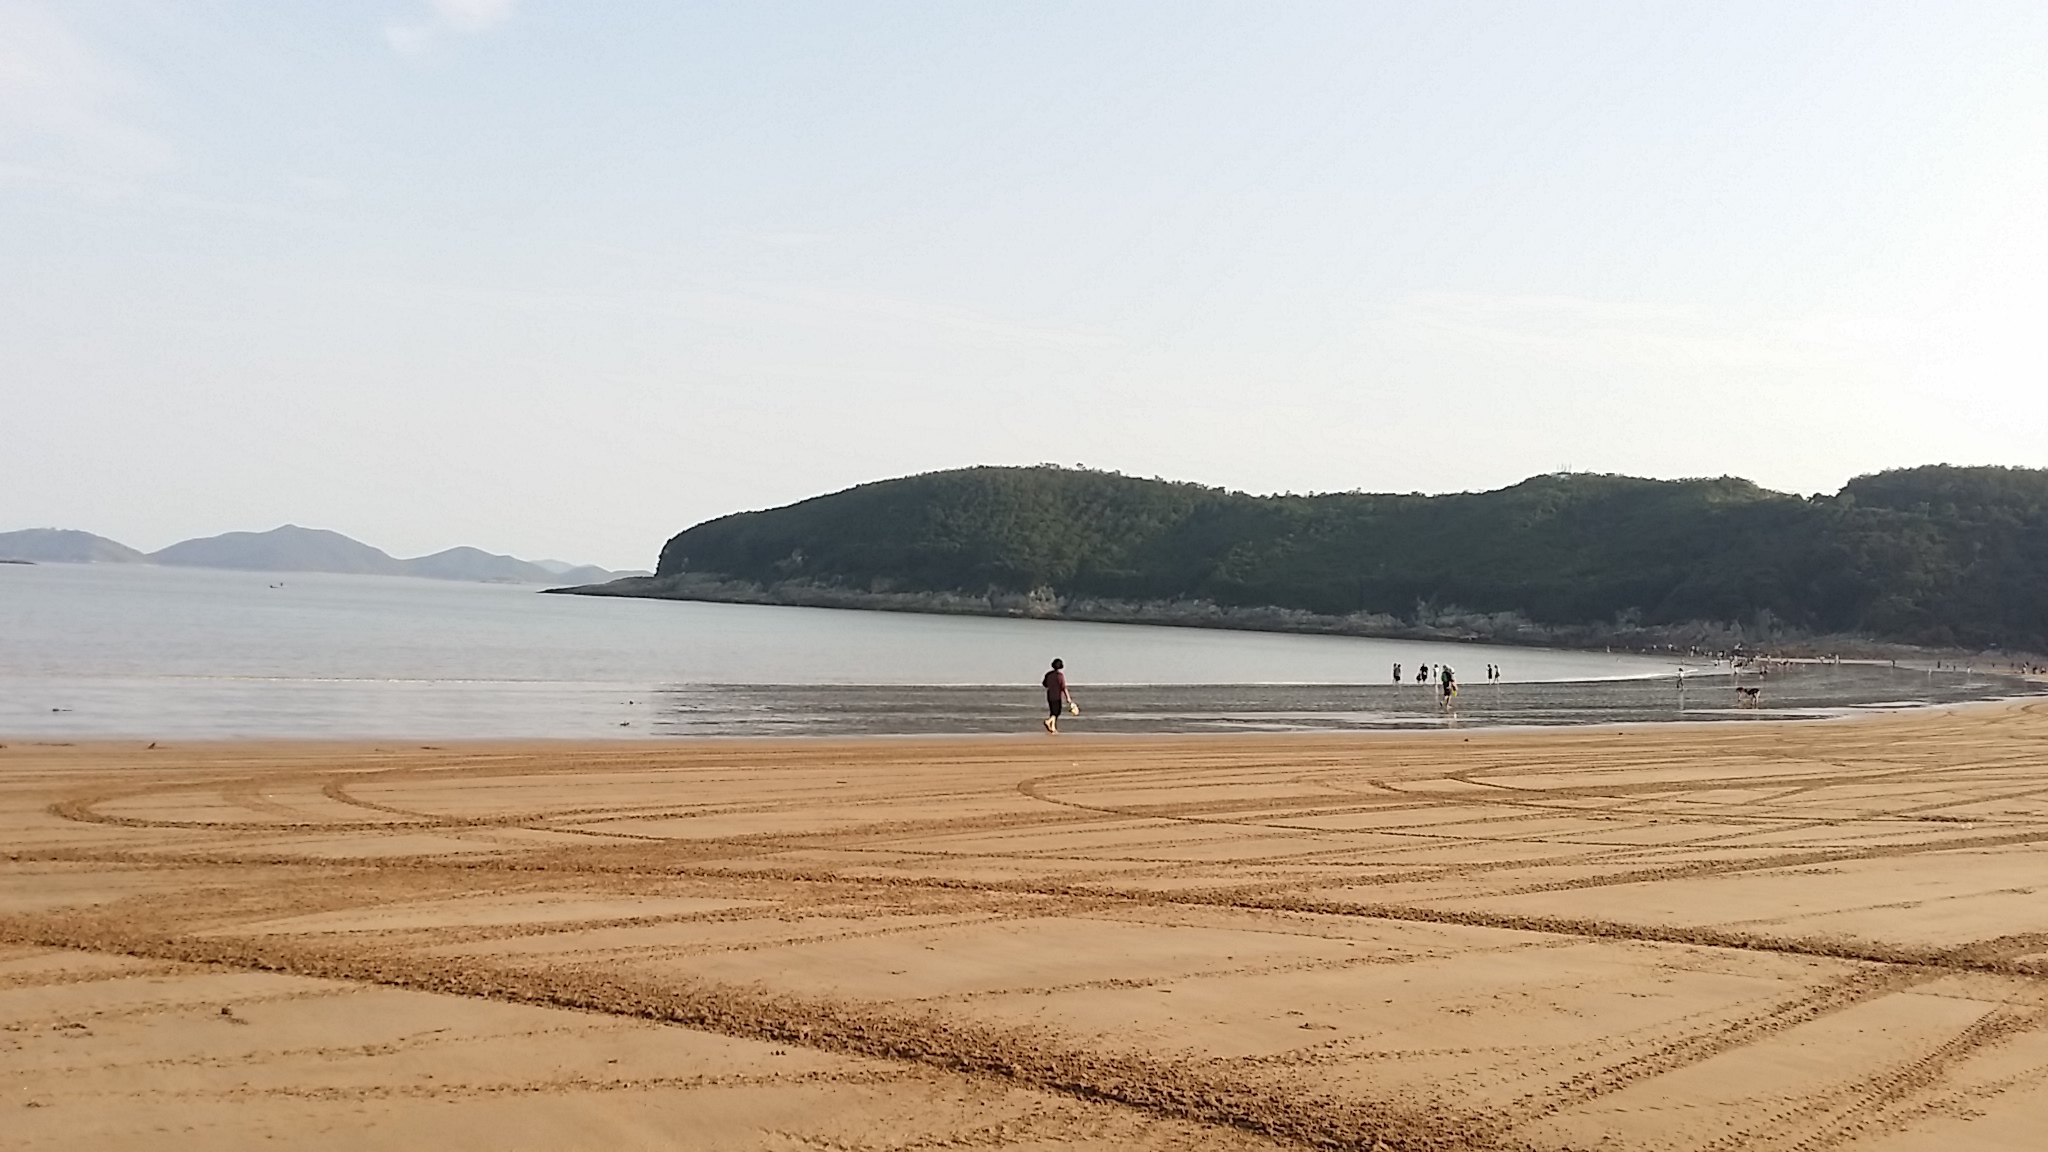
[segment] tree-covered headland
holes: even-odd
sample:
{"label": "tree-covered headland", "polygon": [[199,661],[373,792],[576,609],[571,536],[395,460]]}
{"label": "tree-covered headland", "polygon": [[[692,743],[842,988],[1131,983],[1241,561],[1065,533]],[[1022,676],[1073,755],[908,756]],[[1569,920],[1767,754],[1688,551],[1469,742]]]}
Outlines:
{"label": "tree-covered headland", "polygon": [[[656,576],[631,592],[953,611],[992,610],[1087,618],[1311,628],[1394,633],[1464,620],[1464,633],[1510,639],[1720,636],[1855,636],[1939,647],[2048,649],[2048,470],[1931,466],[1857,477],[1832,496],[1797,497],[1731,478],[1661,481],[1610,475],[1546,474],[1498,491],[1429,496],[1355,493],[1261,496],[1095,471],[1042,467],[977,467],[875,482],[775,509],[731,515],[697,525],[667,541]],[[1176,619],[1169,605],[1188,606],[1194,617]]]}

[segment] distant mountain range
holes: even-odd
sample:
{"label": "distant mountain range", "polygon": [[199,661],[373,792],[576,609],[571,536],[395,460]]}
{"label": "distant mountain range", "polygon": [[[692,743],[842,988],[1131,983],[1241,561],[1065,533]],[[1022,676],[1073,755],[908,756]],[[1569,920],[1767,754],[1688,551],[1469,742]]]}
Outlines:
{"label": "distant mountain range", "polygon": [[109,539],[79,530],[40,528],[0,533],[0,559],[64,563],[134,563],[271,572],[311,572],[409,576],[462,581],[550,584],[588,584],[646,572],[616,572],[589,565],[574,565],[556,560],[533,562],[462,546],[416,558],[400,558],[336,532],[285,525],[266,532],[235,532],[180,542],[147,554]]}

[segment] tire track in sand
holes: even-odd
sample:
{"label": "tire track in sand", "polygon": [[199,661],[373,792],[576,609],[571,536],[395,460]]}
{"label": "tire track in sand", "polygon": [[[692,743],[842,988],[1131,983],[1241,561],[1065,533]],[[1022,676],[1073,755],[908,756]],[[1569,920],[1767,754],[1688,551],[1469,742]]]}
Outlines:
{"label": "tire track in sand", "polygon": [[298,943],[168,935],[75,916],[0,920],[0,941],[367,984],[652,1020],[719,1034],[898,1062],[907,1062],[1130,1107],[1156,1115],[1254,1133],[1295,1144],[1354,1152],[1436,1152],[1517,1148],[1491,1119],[1255,1082],[1225,1069],[1135,1052],[1106,1053],[1074,1047],[1043,1030],[1000,1026],[859,1002],[809,999],[667,977],[659,981],[626,975],[496,966],[441,958],[372,956]]}

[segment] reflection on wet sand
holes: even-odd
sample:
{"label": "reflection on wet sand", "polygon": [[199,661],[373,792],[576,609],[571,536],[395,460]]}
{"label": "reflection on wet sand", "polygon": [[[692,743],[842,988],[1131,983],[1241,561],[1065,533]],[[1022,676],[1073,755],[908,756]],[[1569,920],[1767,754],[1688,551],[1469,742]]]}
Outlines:
{"label": "reflection on wet sand", "polygon": [[[2020,677],[1901,669],[1878,665],[1791,665],[1761,677],[1752,672],[1588,681],[1464,683],[1447,712],[1434,685],[1088,685],[1077,681],[1075,690],[1086,703],[1085,716],[1065,726],[1075,732],[1122,732],[1320,731],[1587,724],[1634,722],[1820,718],[1860,709],[1980,700],[2041,691]],[[645,730],[658,735],[840,735],[1030,732],[1043,706],[1035,686],[680,685],[656,692]],[[1753,700],[1738,695],[1738,686],[1760,690]]]}

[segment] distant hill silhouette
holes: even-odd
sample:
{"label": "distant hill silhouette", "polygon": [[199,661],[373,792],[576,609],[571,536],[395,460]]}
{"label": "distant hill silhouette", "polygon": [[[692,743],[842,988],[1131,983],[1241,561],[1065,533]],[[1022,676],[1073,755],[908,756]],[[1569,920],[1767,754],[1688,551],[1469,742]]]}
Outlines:
{"label": "distant hill silhouette", "polygon": [[645,578],[653,575],[645,570],[627,570],[615,572],[591,565],[573,567],[554,575],[553,582],[562,585],[574,585],[600,582],[623,578]]}
{"label": "distant hill silhouette", "polygon": [[565,565],[558,571],[551,567],[469,547],[457,547],[423,557],[397,561],[404,574],[429,578],[530,583],[571,583],[615,578],[615,574],[598,567]]}
{"label": "distant hill silhouette", "polygon": [[233,532],[176,543],[149,555],[148,562],[163,565],[279,572],[318,572],[393,575],[407,575],[401,562],[380,550],[333,531],[286,525],[266,532]]}
{"label": "distant hill silhouette", "polygon": [[145,559],[142,553],[112,540],[79,530],[35,528],[0,533],[0,559],[63,563],[137,562]]}
{"label": "distant hill silhouette", "polygon": [[694,526],[666,542],[654,581],[625,581],[605,593],[950,611],[991,611],[1066,618],[1127,619],[1399,634],[1404,629],[1578,643],[1678,643],[1846,635],[1922,645],[2048,649],[2048,470],[1929,466],[1855,478],[1834,496],[1796,497],[1733,478],[1666,481],[1588,474],[1542,475],[1498,491],[1441,495],[1347,493],[1267,497],[1088,470],[976,467],[880,481],[775,509],[731,515]]}
{"label": "distant hill silhouette", "polygon": [[149,555],[102,537],[76,530],[36,529],[0,533],[0,559],[82,563],[133,563],[270,572],[313,572],[421,577],[444,580],[549,584],[584,584],[644,573],[614,572],[597,567],[560,564],[560,571],[511,557],[462,546],[418,558],[402,559],[334,531],[286,525],[264,532],[234,532],[179,542]]}
{"label": "distant hill silhouette", "polygon": [[453,548],[422,557],[398,562],[404,574],[438,579],[479,580],[514,582],[553,581],[555,575],[535,565],[507,555],[493,554],[467,546]]}

